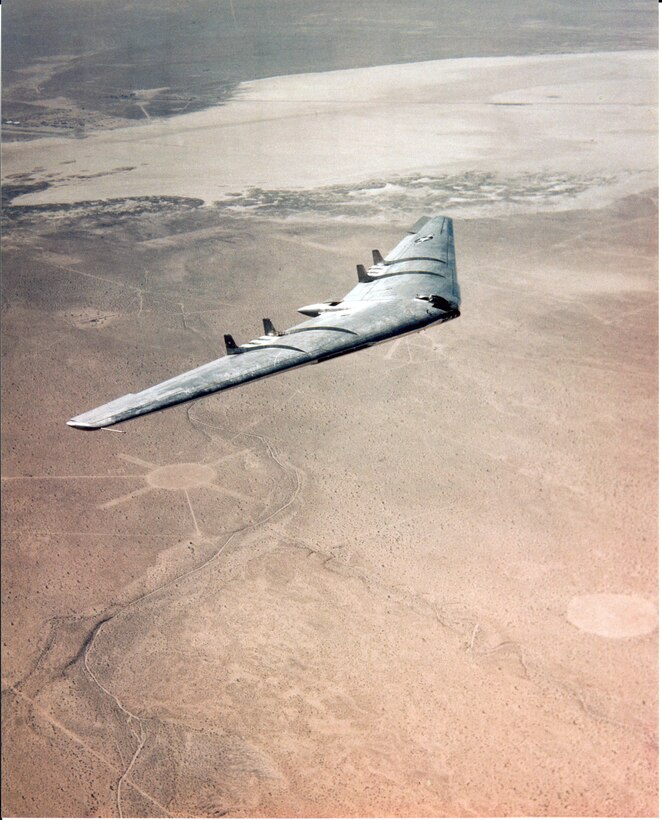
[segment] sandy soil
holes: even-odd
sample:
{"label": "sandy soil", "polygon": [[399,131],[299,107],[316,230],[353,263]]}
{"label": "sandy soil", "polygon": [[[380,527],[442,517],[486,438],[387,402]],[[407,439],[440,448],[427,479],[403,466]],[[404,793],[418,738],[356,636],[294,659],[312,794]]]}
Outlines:
{"label": "sandy soil", "polygon": [[[174,147],[156,151],[158,122],[144,126],[145,140],[121,146],[116,132],[71,144],[47,140],[6,148],[5,173],[19,185],[54,183],[31,199],[59,203],[49,208],[9,207],[4,241],[3,630],[3,814],[30,816],[405,816],[558,815],[653,816],[657,810],[657,202],[647,169],[652,168],[651,54],[557,58],[453,65],[454,83],[423,81],[418,68],[376,70],[369,103],[357,101],[366,73],[255,82],[236,105],[207,113],[216,144],[201,138],[201,128],[168,125],[174,142],[207,159],[231,149],[218,118],[234,116],[245,149],[264,144],[265,123],[245,119],[250,106],[303,106],[312,84],[335,110],[343,136],[379,132],[394,84],[442,135],[393,130],[432,146],[437,174],[466,122],[466,152],[448,189],[476,157],[492,174],[482,202],[437,200],[426,187],[395,218],[379,193],[363,224],[327,191],[327,209],[314,219],[313,198],[298,217],[284,200],[260,219],[242,194],[237,212],[185,200],[126,200],[158,191],[214,199],[207,178],[180,173]],[[423,334],[88,435],[64,424],[75,413],[218,356],[224,331],[250,339],[263,315],[290,325],[297,305],[344,294],[373,247],[389,250],[419,213],[441,201],[453,217],[464,313],[459,320]],[[313,147],[291,171],[299,185],[340,184],[372,160],[372,143],[358,140],[343,148],[336,172],[315,168]],[[590,183],[551,195],[549,177],[532,178],[517,203],[508,198],[514,171],[543,156],[551,173],[576,182],[584,168]],[[147,170],[130,189],[131,172],[64,181],[55,172],[70,146],[76,147],[77,173],[99,174],[130,163]],[[602,89],[619,105],[502,106],[558,94],[577,103]],[[397,165],[371,166],[371,174],[422,172],[422,160],[396,144]],[[420,101],[441,91],[458,93],[448,127]],[[254,166],[265,186],[295,185],[265,154]],[[276,145],[297,129],[281,110],[268,127]],[[122,178],[122,201],[66,206],[75,199],[110,197]],[[249,166],[237,151],[228,175],[239,183]],[[310,112],[303,117],[314,147],[320,133]],[[518,156],[534,125],[531,156]]]}

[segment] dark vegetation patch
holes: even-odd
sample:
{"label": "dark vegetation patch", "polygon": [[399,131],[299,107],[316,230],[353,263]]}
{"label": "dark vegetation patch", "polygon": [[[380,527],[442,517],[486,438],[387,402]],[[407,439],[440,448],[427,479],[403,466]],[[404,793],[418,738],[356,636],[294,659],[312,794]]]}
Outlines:
{"label": "dark vegetation patch", "polygon": [[387,181],[374,180],[358,185],[335,185],[312,189],[271,189],[251,188],[243,193],[232,193],[214,203],[218,209],[231,213],[284,217],[309,214],[319,217],[341,215],[347,219],[360,219],[419,210],[434,213],[452,212],[458,208],[503,205],[539,204],[543,199],[548,205],[575,197],[595,185],[612,183],[613,178],[599,178],[562,174],[524,174],[507,178],[488,173],[468,173],[438,177],[419,175]]}
{"label": "dark vegetation patch", "polygon": [[60,203],[29,205],[13,205],[3,209],[3,220],[7,227],[28,227],[32,225],[44,226],[45,221],[53,220],[58,222],[59,229],[67,231],[67,227],[85,231],[113,228],[121,224],[136,228],[139,218],[147,216],[161,216],[194,210],[204,205],[204,201],[200,199],[172,196],[146,196],[141,197],[100,200],[89,200],[72,203]]}
{"label": "dark vegetation patch", "polygon": [[3,210],[16,198],[26,194],[44,191],[50,187],[50,183],[45,181],[35,182],[22,181],[22,182],[17,181],[13,183],[3,184],[1,190],[1,203]]}

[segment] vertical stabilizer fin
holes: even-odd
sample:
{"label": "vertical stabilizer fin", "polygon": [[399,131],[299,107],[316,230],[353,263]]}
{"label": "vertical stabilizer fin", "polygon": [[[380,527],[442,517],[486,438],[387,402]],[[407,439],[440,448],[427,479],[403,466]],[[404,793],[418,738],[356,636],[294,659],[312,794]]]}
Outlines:
{"label": "vertical stabilizer fin", "polygon": [[262,321],[265,335],[270,336],[277,336],[281,335],[275,328],[272,322],[269,318],[263,318]]}
{"label": "vertical stabilizer fin", "polygon": [[226,350],[227,355],[235,355],[241,353],[241,347],[237,346],[232,336],[228,334],[224,335],[224,339]]}
{"label": "vertical stabilizer fin", "polygon": [[381,253],[378,249],[373,249],[372,252],[373,262],[375,265],[384,264],[384,259]]}
{"label": "vertical stabilizer fin", "polygon": [[358,282],[365,283],[373,281],[369,276],[364,265],[359,263],[357,266]]}

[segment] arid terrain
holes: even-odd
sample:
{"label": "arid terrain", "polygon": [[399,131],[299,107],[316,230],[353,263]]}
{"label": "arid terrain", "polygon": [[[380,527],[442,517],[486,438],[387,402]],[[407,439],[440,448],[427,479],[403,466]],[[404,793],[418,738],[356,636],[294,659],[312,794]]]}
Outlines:
{"label": "arid terrain", "polygon": [[[224,105],[129,127],[95,111],[92,137],[20,139],[4,147],[3,330],[3,816],[654,816],[658,809],[658,652],[658,318],[655,54],[636,40],[639,51],[504,59],[492,56],[435,67],[428,81],[421,66],[313,66],[305,73],[238,84]],[[389,251],[423,212],[453,216],[463,313],[457,321],[316,367],[309,367],[92,433],[66,427],[69,417],[217,357],[229,332],[240,342],[255,336],[265,315],[281,328],[297,323],[297,306],[344,295],[373,248]],[[388,151],[388,104],[405,96],[419,119],[395,118]],[[314,111],[322,98],[334,110],[323,123]],[[260,147],[252,186],[248,147]],[[172,143],[197,162],[178,165]],[[240,137],[227,137],[233,117]]]}

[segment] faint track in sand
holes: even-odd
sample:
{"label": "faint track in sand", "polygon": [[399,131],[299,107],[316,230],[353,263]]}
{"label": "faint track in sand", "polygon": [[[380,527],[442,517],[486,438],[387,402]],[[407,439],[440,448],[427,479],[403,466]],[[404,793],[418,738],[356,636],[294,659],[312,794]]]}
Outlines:
{"label": "faint track in sand", "polygon": [[[120,818],[124,817],[121,798],[122,786],[127,780],[146,743],[147,737],[145,732],[144,719],[127,708],[117,696],[101,682],[91,667],[90,659],[96,640],[106,625],[110,623],[120,614],[161,592],[199,573],[217,560],[226,548],[236,537],[249,530],[263,526],[292,505],[299,495],[303,485],[300,471],[296,467],[281,460],[273,446],[266,437],[257,434],[240,432],[234,438],[243,435],[259,440],[263,445],[268,455],[283,471],[293,473],[296,483],[290,497],[269,514],[257,521],[252,522],[232,532],[212,555],[201,564],[176,576],[160,586],[136,598],[100,621],[90,636],[83,655],[84,668],[92,682],[110,699],[126,718],[127,725],[138,744],[128,765],[118,780],[116,793],[118,814]],[[139,733],[135,731],[132,725],[133,720],[139,725]],[[197,522],[191,506],[191,511],[197,527]],[[190,423],[195,426],[193,420],[188,416]],[[150,797],[151,802],[157,803]]]}
{"label": "faint track in sand", "polygon": [[[134,736],[138,739],[139,743],[127,767],[118,780],[116,795],[118,813],[119,817],[123,817],[121,802],[121,794],[122,786],[128,777],[133,766],[143,748],[146,738],[142,719],[126,708],[117,697],[101,683],[90,667],[88,657],[96,638],[103,628],[114,616],[111,616],[101,622],[93,632],[83,656],[84,668],[94,683],[109,697],[113,699],[119,709],[126,717],[127,725]],[[138,736],[131,725],[132,720],[136,721],[140,728]]]}
{"label": "faint track in sand", "polygon": [[[119,771],[113,762],[90,746],[81,737],[36,704],[34,700],[12,685],[7,689],[15,696],[27,703],[31,709],[51,726],[69,739],[75,744],[84,750],[112,771]],[[129,780],[129,786],[163,812],[164,816],[171,816],[167,809],[151,795]],[[128,776],[128,768],[119,780],[125,780]]]}

